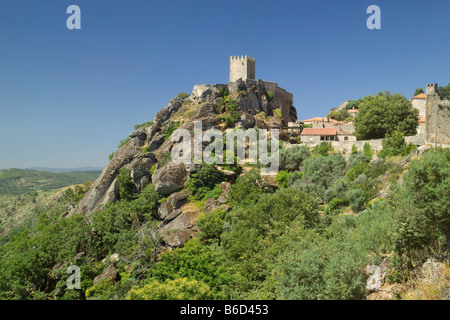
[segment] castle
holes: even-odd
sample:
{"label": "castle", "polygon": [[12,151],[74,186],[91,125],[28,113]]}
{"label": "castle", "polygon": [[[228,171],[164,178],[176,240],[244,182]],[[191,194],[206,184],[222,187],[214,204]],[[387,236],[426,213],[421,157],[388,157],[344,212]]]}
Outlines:
{"label": "castle", "polygon": [[435,84],[427,84],[426,89],[425,121],[425,142],[428,144],[436,144],[450,146],[450,100],[441,100],[438,91],[438,85],[434,83]]}
{"label": "castle", "polygon": [[277,109],[281,111],[281,123],[272,123],[271,128],[288,126],[288,124],[297,120],[297,112],[293,104],[293,94],[278,86],[277,82],[264,81],[255,77],[255,59],[246,55],[244,56],[231,56],[230,61],[229,78],[230,82],[226,84],[206,85],[207,84],[195,85],[192,94],[191,99],[198,103],[206,102],[203,99],[209,95],[209,99],[217,98],[224,89],[232,94],[240,92],[246,94],[242,94],[237,98],[237,102],[241,111],[254,116],[260,112],[264,112],[267,115],[273,115]]}
{"label": "castle", "polygon": [[236,56],[238,57],[230,56],[230,73],[229,82],[235,82],[240,79],[244,80],[249,79],[255,79],[255,59],[246,55],[244,56]]}

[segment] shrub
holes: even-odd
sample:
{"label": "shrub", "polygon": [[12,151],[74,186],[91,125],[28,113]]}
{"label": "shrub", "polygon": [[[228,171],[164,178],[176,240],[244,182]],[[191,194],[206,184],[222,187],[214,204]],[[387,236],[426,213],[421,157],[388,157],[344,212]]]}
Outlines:
{"label": "shrub", "polygon": [[367,142],[366,142],[363,147],[363,154],[371,160],[373,156],[373,152],[369,143]]}
{"label": "shrub", "polygon": [[153,123],[153,121],[149,121],[147,122],[143,122],[145,123],[138,124],[134,126],[135,130],[136,130],[142,127],[151,126]]}
{"label": "shrub", "polygon": [[197,222],[197,226],[200,232],[199,234],[199,238],[207,243],[212,243],[216,242],[220,244],[220,235],[222,234],[224,222],[225,214],[224,212],[217,210],[210,212],[203,212],[199,217]]}
{"label": "shrub", "polygon": [[298,189],[308,192],[324,200],[326,190],[329,188],[344,175],[346,164],[345,158],[341,155],[333,155],[328,156],[320,156],[311,158],[305,161],[305,171],[302,179],[296,182],[292,187]]}
{"label": "shrub", "polygon": [[346,196],[353,211],[356,213],[360,211],[364,208],[366,201],[366,199],[364,193],[362,189],[358,188],[359,189],[351,189],[347,191]]}
{"label": "shrub", "polygon": [[306,146],[294,146],[288,149],[284,149],[280,150],[279,157],[280,169],[283,170],[293,171],[298,170],[305,160],[309,158],[310,154],[309,148]]}
{"label": "shrub", "polygon": [[290,174],[286,171],[279,171],[276,176],[275,179],[275,180],[280,188],[287,188],[288,186],[288,184],[287,183],[290,176]]}
{"label": "shrub", "polygon": [[331,212],[337,211],[336,210],[348,205],[348,201],[343,199],[335,198],[333,198],[329,203],[327,210]]}
{"label": "shrub", "polygon": [[323,142],[313,148],[312,154],[316,156],[326,156],[333,152],[334,152],[334,150],[331,143]]}
{"label": "shrub", "polygon": [[193,172],[186,183],[187,189],[191,191],[194,195],[194,199],[199,200],[204,199],[209,191],[212,191],[216,186],[225,180],[224,174],[220,171],[213,165],[207,164],[203,164],[201,168],[195,173]]}
{"label": "shrub", "polygon": [[169,139],[173,132],[179,128],[181,124],[177,121],[178,122],[171,122],[168,127],[164,132],[163,135],[164,133],[165,140]]}
{"label": "shrub", "polygon": [[119,170],[119,173],[117,177],[117,180],[119,184],[119,191],[120,199],[124,199],[124,200],[128,201],[134,198],[134,184],[130,175],[131,171],[127,168],[124,167]]}
{"label": "shrub", "polygon": [[187,99],[190,95],[189,93],[184,92],[180,92],[177,96],[177,98],[183,101]]}
{"label": "shrub", "polygon": [[131,139],[132,138],[128,137],[123,140],[121,140],[118,146],[118,150],[119,149],[130,141]]}
{"label": "shrub", "polygon": [[203,281],[191,280],[187,278],[179,278],[174,280],[166,280],[165,282],[161,283],[153,279],[141,288],[135,287],[130,290],[126,298],[128,300],[207,300],[213,298],[209,288]]}
{"label": "shrub", "polygon": [[230,203],[235,204],[240,204],[244,203],[248,201],[252,202],[257,200],[260,194],[265,193],[270,193],[274,192],[274,189],[268,185],[266,181],[262,179],[258,170],[257,169],[253,169],[243,175],[238,177],[235,184],[232,185],[229,194],[229,199]]}

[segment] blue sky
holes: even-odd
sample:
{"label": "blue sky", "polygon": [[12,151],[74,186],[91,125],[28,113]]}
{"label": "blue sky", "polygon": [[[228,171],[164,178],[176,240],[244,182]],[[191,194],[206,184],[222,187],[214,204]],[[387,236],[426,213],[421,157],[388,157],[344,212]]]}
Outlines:
{"label": "blue sky", "polygon": [[[0,168],[43,166],[64,168],[105,165],[111,152],[115,151],[120,140],[126,138],[135,124],[152,120],[156,112],[181,91],[191,92],[194,85],[228,82],[229,55],[249,55],[256,58],[256,78],[273,81],[294,94],[294,103],[300,119],[326,115],[331,108],[348,99],[355,99],[386,90],[400,93],[410,98],[416,88],[435,82],[444,85],[450,82],[450,0],[343,0],[273,1],[227,0],[202,1],[98,0],[2,0],[0,10]],[[68,30],[66,26],[66,8],[74,4],[81,8],[82,30]],[[382,13],[382,30],[368,30],[366,8],[373,4],[380,6]]]}

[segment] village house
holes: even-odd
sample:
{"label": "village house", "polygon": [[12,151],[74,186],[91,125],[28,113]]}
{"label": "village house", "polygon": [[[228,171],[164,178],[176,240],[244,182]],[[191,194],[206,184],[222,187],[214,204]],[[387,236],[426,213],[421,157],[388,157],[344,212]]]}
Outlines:
{"label": "village house", "polygon": [[338,127],[333,128],[304,128],[300,136],[302,143],[306,143],[315,144],[322,142],[331,141],[356,141],[356,137],[352,133],[342,130]]}

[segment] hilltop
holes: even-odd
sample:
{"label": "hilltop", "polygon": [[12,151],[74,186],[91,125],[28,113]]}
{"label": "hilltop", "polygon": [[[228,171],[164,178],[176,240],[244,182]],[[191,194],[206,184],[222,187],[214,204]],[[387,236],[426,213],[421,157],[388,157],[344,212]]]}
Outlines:
{"label": "hilltop", "polygon": [[81,184],[88,181],[95,181],[101,172],[96,170],[90,171],[57,172],[42,171],[22,169],[5,169],[0,171],[0,195],[13,194],[23,194],[34,191],[59,189],[65,187],[77,184]]}

